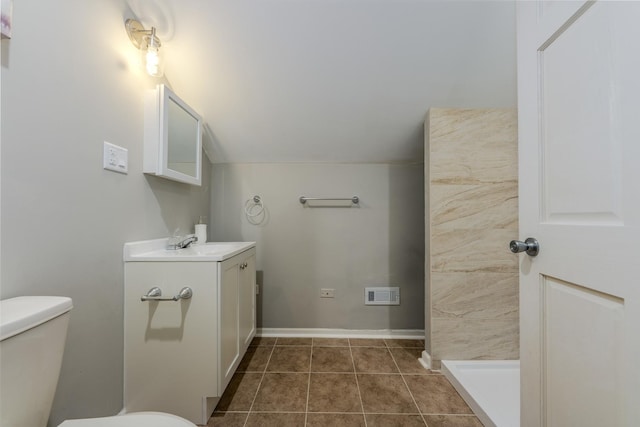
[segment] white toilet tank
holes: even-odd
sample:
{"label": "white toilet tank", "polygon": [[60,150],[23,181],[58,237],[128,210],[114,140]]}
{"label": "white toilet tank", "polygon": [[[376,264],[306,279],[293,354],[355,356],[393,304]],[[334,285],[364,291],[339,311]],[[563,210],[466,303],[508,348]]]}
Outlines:
{"label": "white toilet tank", "polygon": [[72,300],[65,297],[30,296],[13,298],[0,301],[0,427],[45,427],[48,420],[58,380],[63,355]]}

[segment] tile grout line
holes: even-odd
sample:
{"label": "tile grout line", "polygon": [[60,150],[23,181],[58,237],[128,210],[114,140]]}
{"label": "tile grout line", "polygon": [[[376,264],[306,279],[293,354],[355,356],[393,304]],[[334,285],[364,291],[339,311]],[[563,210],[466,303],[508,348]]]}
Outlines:
{"label": "tile grout line", "polygon": [[309,402],[310,392],[311,370],[313,354],[313,337],[312,340],[312,344],[310,350],[309,371],[308,377],[307,392],[305,411],[305,420],[304,425],[306,426],[307,425],[308,415]]}
{"label": "tile grout line", "polygon": [[388,350],[396,367],[400,373],[401,378],[406,388],[409,393],[416,408],[422,420],[426,427],[428,427],[428,425],[425,418],[420,409],[415,398],[404,377],[404,373],[401,371],[399,366],[394,356],[392,351],[388,348]]}
{"label": "tile grout line", "polygon": [[[475,414],[471,413],[458,413],[436,412],[431,413],[425,413],[425,415],[432,415],[452,417],[460,417],[477,418]],[[371,411],[366,414],[387,415],[420,415],[420,411],[407,413],[405,412],[381,412]],[[304,411],[268,410],[264,410],[260,411],[252,411],[255,413],[299,413],[303,415]],[[359,412],[330,411],[329,411],[318,411],[311,414],[359,414]],[[248,413],[248,410],[229,410],[227,411],[217,411],[220,413]]]}
{"label": "tile grout line", "polygon": [[[360,374],[374,376],[384,375],[397,376],[403,375],[410,376],[443,376],[438,374],[428,374],[408,373],[404,374],[397,372],[360,372]],[[353,374],[353,371],[311,371],[311,373],[316,374]],[[281,374],[290,373],[306,373],[309,371],[295,371],[279,370],[277,371],[267,371],[270,373],[283,373]],[[262,373],[262,371],[243,371],[240,373]]]}
{"label": "tile grout line", "polygon": [[357,389],[362,411],[362,413],[364,421],[364,426],[367,427],[367,421],[366,414],[365,414],[363,401],[358,379],[357,372],[355,365],[355,362],[352,351],[351,341],[350,339],[348,340],[349,344],[349,350],[353,368],[354,375],[356,382]]}
{"label": "tile grout line", "polygon": [[277,340],[277,338],[273,345],[270,353],[262,373],[262,376],[259,383],[257,388],[253,399],[248,411],[247,416],[243,425],[243,427],[246,427],[247,423],[256,400],[266,373],[267,368],[276,346]]}

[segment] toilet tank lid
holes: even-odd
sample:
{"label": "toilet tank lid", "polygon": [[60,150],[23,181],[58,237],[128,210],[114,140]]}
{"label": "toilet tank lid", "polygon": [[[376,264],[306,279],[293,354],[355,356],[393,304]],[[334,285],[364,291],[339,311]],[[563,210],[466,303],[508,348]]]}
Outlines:
{"label": "toilet tank lid", "polygon": [[72,310],[72,299],[67,297],[45,296],[25,296],[12,298],[0,301],[0,341],[4,340],[39,325]]}

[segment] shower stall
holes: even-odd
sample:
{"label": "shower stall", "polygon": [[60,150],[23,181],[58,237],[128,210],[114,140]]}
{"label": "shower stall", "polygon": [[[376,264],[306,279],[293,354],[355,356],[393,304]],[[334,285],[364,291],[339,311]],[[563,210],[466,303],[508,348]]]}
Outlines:
{"label": "shower stall", "polygon": [[518,258],[509,251],[508,242],[518,236],[517,110],[513,109],[455,109],[431,108],[425,122],[425,185],[426,257],[425,322],[426,344],[422,360],[436,370],[441,369],[486,426],[519,426],[519,313]]}

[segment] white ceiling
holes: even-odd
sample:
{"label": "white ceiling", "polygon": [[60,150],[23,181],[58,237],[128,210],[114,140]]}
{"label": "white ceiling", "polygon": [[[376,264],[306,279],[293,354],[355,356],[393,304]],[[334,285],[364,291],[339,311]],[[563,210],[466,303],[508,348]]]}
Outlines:
{"label": "white ceiling", "polygon": [[131,10],[147,25],[157,25],[166,55],[165,75],[170,86],[202,115],[207,124],[206,139],[214,147],[215,162],[410,162],[423,160],[423,119],[429,107],[514,107],[516,103],[515,58],[515,7],[514,2],[394,0],[128,0]]}

